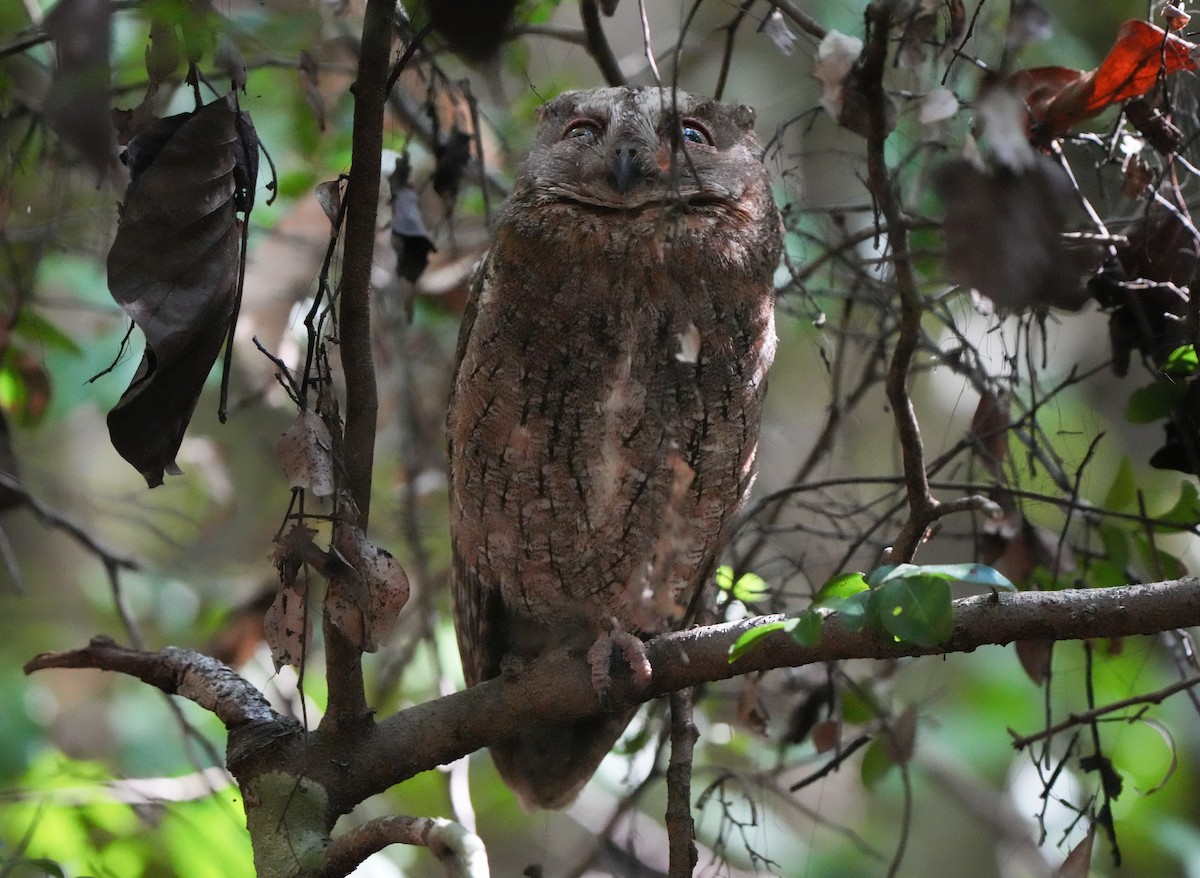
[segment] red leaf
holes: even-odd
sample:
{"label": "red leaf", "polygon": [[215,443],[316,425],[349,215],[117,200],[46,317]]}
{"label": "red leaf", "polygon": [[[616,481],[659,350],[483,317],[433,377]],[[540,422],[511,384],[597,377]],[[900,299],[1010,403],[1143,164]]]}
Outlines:
{"label": "red leaf", "polygon": [[1113,105],[1150,92],[1162,77],[1184,70],[1196,70],[1196,63],[1191,54],[1197,46],[1142,20],[1129,20],[1122,25],[1114,45],[1097,69],[1085,72],[1057,66],[1027,69],[1013,73],[1012,81],[1029,106],[1030,122],[1039,127],[1042,137],[1052,138],[1064,135],[1081,122]]}

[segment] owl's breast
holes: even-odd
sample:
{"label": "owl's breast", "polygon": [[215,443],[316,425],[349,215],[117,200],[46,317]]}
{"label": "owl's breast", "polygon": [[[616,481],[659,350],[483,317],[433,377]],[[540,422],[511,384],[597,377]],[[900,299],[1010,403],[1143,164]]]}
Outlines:
{"label": "owl's breast", "polygon": [[548,623],[568,622],[601,628],[611,616],[630,630],[653,631],[669,626],[698,580],[708,575],[750,485],[765,377],[774,349],[770,280],[725,279],[699,266],[673,266],[633,238],[627,258],[572,262],[571,253],[559,252],[553,265],[537,247],[521,252],[510,247],[493,261],[478,296],[476,319],[464,347],[449,424],[454,453],[451,477],[456,549],[484,587],[498,590],[508,610]]}

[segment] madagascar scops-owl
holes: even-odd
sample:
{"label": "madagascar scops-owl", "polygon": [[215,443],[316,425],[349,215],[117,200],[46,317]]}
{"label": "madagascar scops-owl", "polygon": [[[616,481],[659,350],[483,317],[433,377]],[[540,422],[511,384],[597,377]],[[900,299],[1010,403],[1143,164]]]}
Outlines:
{"label": "madagascar scops-owl", "polygon": [[[781,248],[780,224],[750,109],[658,88],[610,88],[564,94],[542,107],[537,139],[499,216],[492,248],[481,266],[460,335],[457,368],[448,420],[455,621],[466,680],[470,686],[498,675],[506,655],[529,661],[555,651],[605,656],[595,644],[613,631],[642,638],[678,626],[711,577],[752,482],[765,379],[774,354],[773,279]],[[620,712],[532,728],[491,748],[499,772],[527,806],[558,807],[573,799],[633,716]]]}

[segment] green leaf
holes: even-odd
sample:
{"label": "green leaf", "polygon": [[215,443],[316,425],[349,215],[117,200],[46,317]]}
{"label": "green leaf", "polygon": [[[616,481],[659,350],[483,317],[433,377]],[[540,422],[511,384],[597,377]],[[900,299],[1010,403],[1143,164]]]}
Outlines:
{"label": "green leaf", "polygon": [[1193,482],[1183,481],[1180,488],[1180,495],[1171,509],[1159,516],[1160,522],[1155,522],[1155,530],[1161,532],[1174,532],[1182,530],[1190,530],[1200,523],[1200,493]]}
{"label": "green leaf", "polygon": [[814,599],[814,604],[822,603],[837,598],[845,598],[866,590],[870,587],[865,576],[858,572],[851,572],[837,575],[826,582],[819,590]]}
{"label": "green leaf", "polygon": [[884,779],[894,766],[895,763],[883,742],[881,737],[876,736],[866,748],[860,770],[863,784],[869,790],[873,789]]}
{"label": "green leaf", "polygon": [[1182,400],[1186,390],[1186,384],[1160,381],[1134,391],[1130,396],[1125,412],[1126,421],[1137,424],[1153,423],[1168,417],[1177,407]]}
{"label": "green leaf", "polygon": [[945,581],[958,581],[1011,591],[1016,591],[1015,586],[997,570],[986,565],[971,563],[940,565],[923,565],[905,564],[879,568],[871,574],[872,587],[878,588],[887,583],[907,579],[937,579]]}
{"label": "green leaf", "polygon": [[1145,568],[1154,579],[1177,579],[1188,575],[1188,570],[1186,566],[1177,556],[1163,549],[1156,544],[1152,545],[1145,535],[1136,531],[1133,535],[1134,544]]}
{"label": "green leaf", "polygon": [[[897,569],[897,565],[883,565],[872,571],[867,577],[868,585],[872,588],[878,587],[889,576]],[[913,567],[916,565],[898,565],[901,567]]]}
{"label": "green leaf", "polygon": [[1195,373],[1200,362],[1194,345],[1189,344],[1175,349],[1168,356],[1160,370],[1163,374],[1171,376],[1189,376]]}
{"label": "green leaf", "polygon": [[731,593],[734,598],[743,602],[751,602],[760,598],[767,592],[768,586],[765,580],[760,576],[751,572],[744,573],[735,581],[733,577],[733,568],[727,565],[722,565],[717,568],[715,577],[718,588]]}
{"label": "green leaf", "polygon": [[776,621],[749,629],[740,636],[730,648],[728,660],[731,664],[748,653],[755,643],[773,632],[786,629],[787,621]]}
{"label": "green leaf", "polygon": [[884,583],[875,593],[879,622],[888,631],[903,641],[924,647],[933,647],[948,640],[953,631],[953,615],[949,583],[943,578],[914,576],[910,576]]}
{"label": "green leaf", "polygon": [[1016,586],[998,571],[987,565],[971,563],[936,565],[922,565],[917,568],[921,577],[933,577],[951,581],[956,581],[985,586],[991,588],[1016,592]]}
{"label": "green leaf", "polygon": [[862,629],[866,624],[869,618],[868,608],[873,594],[871,590],[865,590],[843,598],[835,598],[823,603],[819,609],[826,615],[837,615],[839,620],[848,631],[857,631]]}
{"label": "green leaf", "polygon": [[1112,510],[1120,510],[1130,507],[1136,500],[1136,485],[1132,463],[1128,456],[1124,456],[1120,464],[1103,502],[1104,508]]}
{"label": "green leaf", "polygon": [[800,613],[795,619],[796,624],[792,631],[793,638],[799,645],[809,648],[814,648],[819,645],[821,639],[822,627],[824,619],[820,613],[810,608]]}

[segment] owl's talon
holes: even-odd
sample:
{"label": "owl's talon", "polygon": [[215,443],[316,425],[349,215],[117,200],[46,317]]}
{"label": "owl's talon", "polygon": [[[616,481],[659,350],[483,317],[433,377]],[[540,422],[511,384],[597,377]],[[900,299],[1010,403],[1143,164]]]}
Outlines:
{"label": "owl's talon", "polygon": [[645,688],[652,676],[652,669],[647,656],[644,644],[640,638],[620,628],[618,622],[613,618],[611,630],[602,634],[588,651],[587,658],[591,671],[592,685],[605,711],[613,710],[611,694],[611,661],[614,650],[618,648],[631,671],[635,688],[639,690]]}

